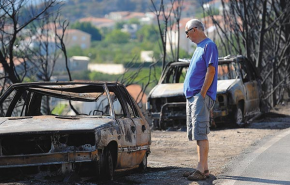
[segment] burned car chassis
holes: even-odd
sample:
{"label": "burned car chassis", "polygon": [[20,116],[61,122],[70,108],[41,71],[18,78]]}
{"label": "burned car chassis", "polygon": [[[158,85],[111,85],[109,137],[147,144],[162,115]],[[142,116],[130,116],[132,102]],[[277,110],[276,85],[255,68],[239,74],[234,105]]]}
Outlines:
{"label": "burned car chassis", "polygon": [[[237,125],[244,125],[247,119],[260,112],[260,99],[259,94],[261,88],[259,84],[260,76],[255,68],[249,60],[242,56],[234,56],[232,57],[227,57],[219,58],[218,73],[218,80],[217,95],[215,105],[213,109],[213,116],[217,124],[224,124],[226,123],[232,126]],[[146,107],[153,121],[154,128],[161,129],[165,129],[169,127],[180,127],[181,124],[185,125],[186,115],[186,101],[183,92],[183,83],[190,60],[181,60],[178,62],[172,62],[168,64],[162,74],[158,84],[151,91],[148,96]]]}
{"label": "burned car chassis", "polygon": [[36,166],[59,165],[61,173],[70,172],[77,169],[90,167],[89,171],[98,177],[106,179],[112,179],[114,170],[134,167],[139,165],[139,168],[145,169],[147,165],[147,157],[150,152],[150,148],[151,138],[149,126],[137,105],[123,85],[116,83],[59,82],[55,83],[26,83],[12,85],[3,95],[0,100],[1,109],[0,126],[0,169],[20,167]]}

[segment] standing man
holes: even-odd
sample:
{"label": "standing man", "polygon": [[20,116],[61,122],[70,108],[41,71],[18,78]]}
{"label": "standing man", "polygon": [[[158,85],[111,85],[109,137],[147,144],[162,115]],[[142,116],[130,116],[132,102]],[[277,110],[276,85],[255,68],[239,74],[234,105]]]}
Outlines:
{"label": "standing man", "polygon": [[198,163],[195,172],[187,172],[182,175],[191,180],[204,180],[209,174],[208,161],[209,143],[207,135],[209,134],[210,130],[209,131],[210,112],[213,107],[216,98],[217,84],[218,53],[216,44],[204,34],[204,25],[198,19],[193,19],[188,21],[185,27],[185,32],[188,39],[198,45],[192,57],[187,73],[184,83],[184,91],[187,101],[186,107],[187,117],[187,134],[190,141],[196,140],[197,144]]}

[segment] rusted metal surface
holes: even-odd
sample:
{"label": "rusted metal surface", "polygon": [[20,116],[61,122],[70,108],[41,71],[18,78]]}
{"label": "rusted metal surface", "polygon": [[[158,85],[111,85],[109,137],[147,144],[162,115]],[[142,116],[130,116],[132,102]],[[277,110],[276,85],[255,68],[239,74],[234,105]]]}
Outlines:
{"label": "rusted metal surface", "polygon": [[179,95],[183,96],[183,83],[177,83],[175,84],[160,84],[155,88],[153,92],[150,96],[151,98],[166,97],[179,96]]}
{"label": "rusted metal surface", "polygon": [[238,79],[232,79],[230,80],[218,80],[217,89],[217,93],[225,93],[234,85],[232,84],[238,83]]}
{"label": "rusted metal surface", "polygon": [[94,161],[99,159],[98,152],[98,151],[87,152],[85,151],[79,151],[77,152],[67,152],[63,153],[59,152],[60,153],[42,154],[18,155],[12,156],[0,156],[0,168],[15,167],[34,166],[45,165],[56,164],[60,164],[72,162],[74,163],[81,162],[87,162]]}
{"label": "rusted metal surface", "polygon": [[182,111],[184,112],[177,112],[177,111],[173,113],[174,112],[166,112],[166,109],[170,107],[178,107],[182,108],[181,110],[186,108],[186,102],[175,102],[173,103],[167,103],[163,105],[162,104],[161,111],[159,121],[159,125],[162,125],[162,123],[164,120],[165,119],[181,119],[185,117],[186,116],[186,112]]}
{"label": "rusted metal surface", "polygon": [[[29,132],[40,132],[61,131],[69,131],[88,130],[92,130],[96,128],[105,124],[113,124],[114,120],[109,118],[93,117],[94,118],[82,117],[74,117],[64,116],[60,117],[52,116],[36,116],[32,117],[28,117],[27,119],[23,118],[19,119],[15,118],[11,120],[9,118],[2,122],[0,126],[0,134],[16,133]],[[25,125],[25,127],[22,126]]]}
{"label": "rusted metal surface", "polygon": [[[106,158],[104,155],[107,150],[110,150],[116,169],[128,168],[140,164],[145,155],[150,154],[151,134],[149,125],[142,114],[136,103],[132,100],[125,87],[117,83],[81,83],[69,82],[49,83],[38,83],[16,84],[11,86],[0,99],[0,103],[6,103],[4,113],[6,117],[0,118],[0,168],[8,168],[57,164],[61,164],[61,171],[64,173],[73,169],[73,163],[92,162],[97,162],[102,170],[106,164]],[[68,100],[77,102],[67,106],[63,106],[59,115],[51,115],[43,110],[40,105],[48,99],[41,99],[47,96],[51,96],[60,100],[52,99],[49,105],[55,106]],[[74,111],[74,115],[69,114],[64,111],[67,107]],[[82,101],[86,103],[84,107],[80,106]],[[98,102],[93,104],[87,104],[91,102]],[[126,106],[131,106],[130,110]],[[17,93],[14,93],[15,88]],[[8,93],[13,93],[12,96]]]}
{"label": "rusted metal surface", "polygon": [[142,162],[144,155],[146,155],[147,149],[143,147],[144,148],[143,150],[137,149],[139,150],[130,149],[127,151],[125,150],[119,153],[119,160],[118,158],[119,164],[118,162],[117,168],[122,167],[126,168],[138,165]]}

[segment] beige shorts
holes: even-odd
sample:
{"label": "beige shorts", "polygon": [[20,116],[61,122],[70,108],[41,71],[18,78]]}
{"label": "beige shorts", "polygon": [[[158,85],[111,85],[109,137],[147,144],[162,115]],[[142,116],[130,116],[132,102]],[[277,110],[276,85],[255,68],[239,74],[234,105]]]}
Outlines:
{"label": "beige shorts", "polygon": [[207,94],[205,98],[202,97],[200,93],[199,93],[192,97],[187,99],[186,109],[187,115],[187,132],[188,138],[190,141],[195,140],[207,140],[208,138],[207,136],[210,132],[209,126],[210,114],[210,110],[213,108],[215,101],[211,99]]}

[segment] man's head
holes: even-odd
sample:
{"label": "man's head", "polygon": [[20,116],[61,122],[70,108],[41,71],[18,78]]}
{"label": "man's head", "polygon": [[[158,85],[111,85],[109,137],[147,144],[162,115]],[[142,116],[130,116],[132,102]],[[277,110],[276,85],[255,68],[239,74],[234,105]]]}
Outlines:
{"label": "man's head", "polygon": [[190,39],[191,41],[195,43],[198,43],[207,37],[206,36],[204,33],[204,26],[202,22],[196,19],[192,19],[186,23],[185,29],[186,37]]}

